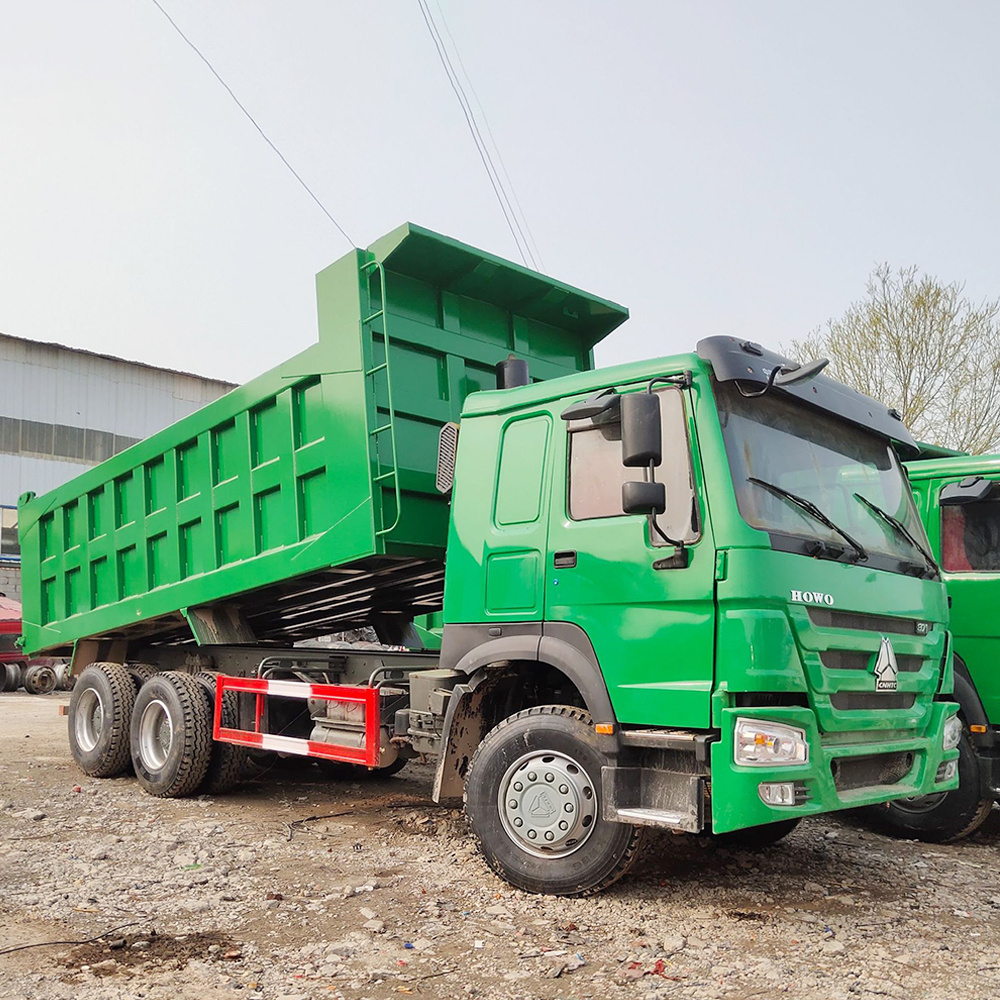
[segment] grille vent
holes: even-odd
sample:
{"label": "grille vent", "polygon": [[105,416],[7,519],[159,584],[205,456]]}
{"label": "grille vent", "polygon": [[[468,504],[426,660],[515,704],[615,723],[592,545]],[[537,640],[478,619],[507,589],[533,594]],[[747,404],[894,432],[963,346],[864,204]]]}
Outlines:
{"label": "grille vent", "polygon": [[453,487],[459,428],[458,424],[449,421],[442,426],[439,435],[438,451],[435,484],[438,491],[443,494],[449,494]]}

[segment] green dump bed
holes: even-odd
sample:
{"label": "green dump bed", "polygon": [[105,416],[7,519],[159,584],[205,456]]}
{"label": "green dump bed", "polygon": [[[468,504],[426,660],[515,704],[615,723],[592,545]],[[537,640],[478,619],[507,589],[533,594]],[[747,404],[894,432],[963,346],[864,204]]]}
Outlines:
{"label": "green dump bed", "polygon": [[535,381],[590,369],[593,345],[627,318],[623,308],[413,225],[404,225],[363,251],[356,249],[317,275],[319,342],[283,364],[44,496],[22,496],[19,517],[23,580],[23,632],[28,651],[68,651],[77,639],[96,637],[151,641],[295,641],[365,624],[433,611],[441,607],[449,505],[434,487],[440,425],[457,418],[467,393],[495,386],[494,365],[511,354],[529,361]]}

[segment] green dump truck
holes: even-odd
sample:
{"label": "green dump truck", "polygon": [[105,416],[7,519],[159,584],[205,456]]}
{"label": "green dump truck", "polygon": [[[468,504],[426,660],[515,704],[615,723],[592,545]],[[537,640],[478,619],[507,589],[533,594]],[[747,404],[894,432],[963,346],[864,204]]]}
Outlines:
{"label": "green dump truck", "polygon": [[[238,780],[250,750],[300,755],[385,774],[421,753],[436,759],[435,800],[461,799],[486,861],[504,878],[527,891],[589,893],[613,883],[634,859],[644,826],[776,840],[806,815],[955,789],[959,739],[944,591],[896,453],[914,446],[896,413],[819,373],[821,363],[798,365],[737,337],[708,337],[690,354],[593,371],[592,347],[628,318],[624,308],[409,224],[318,274],[319,342],[287,362],[45,496],[25,495],[19,508],[27,650],[71,655],[78,678],[68,717],[72,753],[87,774],[110,777],[133,766],[140,786],[157,796],[222,791]],[[400,651],[305,648],[304,640],[367,625]]]}
{"label": "green dump truck", "polygon": [[[953,791],[901,799],[872,808],[881,824],[896,833],[933,842],[953,841],[974,831],[985,821],[1000,793],[1000,629],[997,612],[1000,595],[1000,455],[974,456],[951,454],[906,464],[919,512],[946,582],[951,608],[950,626],[954,642],[955,700],[959,705],[963,729],[959,750],[959,788]],[[922,453],[932,455],[944,450],[924,447]]]}

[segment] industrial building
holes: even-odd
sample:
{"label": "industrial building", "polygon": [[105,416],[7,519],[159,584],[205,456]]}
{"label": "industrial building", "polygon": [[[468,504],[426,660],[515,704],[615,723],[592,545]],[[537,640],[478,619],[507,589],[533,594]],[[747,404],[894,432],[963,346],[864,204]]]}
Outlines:
{"label": "industrial building", "polygon": [[17,500],[23,492],[44,493],[235,388],[233,384],[56,344],[40,343],[0,333],[0,370],[4,384],[0,400],[0,592],[20,600],[20,557],[17,542]]}

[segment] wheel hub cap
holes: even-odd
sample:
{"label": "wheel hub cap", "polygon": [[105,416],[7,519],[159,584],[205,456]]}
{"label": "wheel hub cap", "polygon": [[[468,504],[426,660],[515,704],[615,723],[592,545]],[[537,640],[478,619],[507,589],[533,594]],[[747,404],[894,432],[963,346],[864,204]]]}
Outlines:
{"label": "wheel hub cap", "polygon": [[99,695],[93,688],[89,688],[82,693],[75,715],[75,727],[77,742],[82,749],[87,752],[94,750],[102,732],[104,721],[104,714],[103,705]]}
{"label": "wheel hub cap", "polygon": [[565,856],[578,849],[592,833],[597,818],[598,802],[596,792],[587,774],[579,764],[562,753],[547,751],[527,754],[510,766],[500,782],[498,797],[499,814],[505,831],[519,848],[537,857]]}
{"label": "wheel hub cap", "polygon": [[154,700],[145,707],[140,720],[139,735],[140,750],[143,762],[153,769],[162,768],[168,758],[173,740],[173,733],[168,711],[166,706],[161,700]]}

